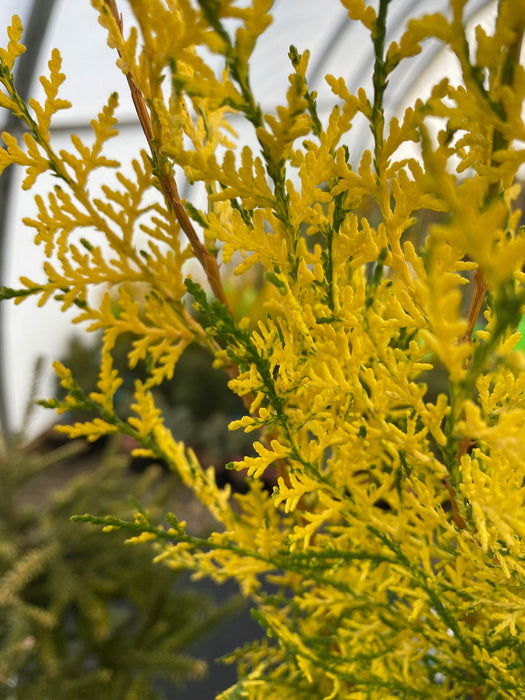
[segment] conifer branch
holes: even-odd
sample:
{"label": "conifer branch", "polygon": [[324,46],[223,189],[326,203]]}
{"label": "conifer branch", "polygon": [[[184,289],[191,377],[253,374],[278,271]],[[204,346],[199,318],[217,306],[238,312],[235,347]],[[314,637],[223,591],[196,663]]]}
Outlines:
{"label": "conifer branch", "polygon": [[[500,74],[491,76],[491,82],[497,83],[501,86],[513,87],[515,71],[520,61],[521,50],[525,28],[523,20],[513,29],[514,35],[513,41],[506,50]],[[488,289],[488,285],[484,278],[482,270],[478,267],[474,274],[474,287],[471,301],[467,316],[467,329],[463,338],[463,342],[470,342]],[[497,163],[494,158],[494,153],[508,149],[508,141],[499,130],[495,129],[492,138],[492,152],[491,165],[497,167]],[[487,204],[495,200],[500,196],[503,183],[499,179],[489,185],[487,196]],[[506,118],[505,106],[501,101],[496,107],[504,120]],[[508,0],[499,0],[498,22],[502,22],[502,6]]]}
{"label": "conifer branch", "polygon": [[[180,197],[175,179],[172,173],[165,173],[159,168],[155,168],[155,174],[158,178],[161,189],[170,207],[173,211],[181,227],[189,241],[195,256],[201,265],[205,273],[211,289],[215,297],[229,309],[229,303],[225,294],[221,279],[216,257],[208,252],[206,248],[201,242],[188,215]],[[153,163],[158,163],[160,155],[157,151],[150,114],[143,96],[132,76],[128,71],[126,77],[137,115],[150,149]],[[116,0],[105,0],[122,34],[123,30],[123,20],[117,6]]]}

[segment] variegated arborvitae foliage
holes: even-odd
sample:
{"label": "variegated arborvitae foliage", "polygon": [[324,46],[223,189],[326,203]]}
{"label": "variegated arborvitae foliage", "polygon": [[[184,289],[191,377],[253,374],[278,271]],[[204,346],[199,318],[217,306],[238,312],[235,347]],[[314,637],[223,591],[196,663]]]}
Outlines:
{"label": "variegated arborvitae foliage", "polygon": [[[76,321],[105,334],[98,391],[87,396],[64,366],[55,366],[69,397],[47,403],[62,412],[73,406],[92,409],[93,420],[63,429],[92,440],[115,431],[131,435],[143,446],[136,451],[160,457],[174,468],[218,520],[210,539],[193,537],[173,513],[162,526],[141,512],[132,524],[113,517],[80,519],[131,531],[131,542],[152,541],[158,561],[220,580],[236,578],[266,633],[264,640],[238,652],[239,682],[220,698],[347,698],[357,700],[395,698],[520,698],[525,692],[525,364],[514,348],[525,300],[525,237],[515,203],[521,191],[517,176],[523,160],[525,72],[519,61],[525,18],[523,0],[498,0],[492,29],[466,30],[466,0],[450,0],[447,14],[409,18],[399,42],[387,43],[388,1],[341,0],[351,19],[369,30],[374,49],[371,92],[352,94],[341,76],[326,76],[335,99],[326,119],[320,117],[307,78],[308,53],[291,48],[289,90],[273,114],[264,114],[250,86],[249,61],[258,37],[270,25],[272,0],[129,0],[136,23],[123,27],[115,0],[92,0],[133,96],[147,148],[126,170],[105,155],[105,141],[117,135],[114,94],[92,124],[94,137],[57,152],[48,131],[52,116],[60,107],[60,55],[52,53],[43,104],[19,99],[10,70],[22,50],[20,21],[15,17],[1,59],[2,106],[16,114],[26,128],[22,143],[5,133],[0,167],[16,163],[26,168],[25,189],[44,171],[56,176],[58,185],[36,200],[36,214],[25,220],[42,249],[43,276],[36,280],[21,278],[21,290],[3,289],[3,297],[58,299],[65,308],[78,306]],[[218,371],[228,371],[231,390],[243,398],[246,410],[229,428],[254,433],[253,451],[229,466],[247,472],[249,491],[233,498],[215,485],[214,472],[171,436],[153,399],[154,388],[171,377],[178,358],[192,342],[213,351]],[[449,48],[461,70],[458,85],[443,76],[426,99],[418,99],[399,117],[386,117],[383,105],[390,77],[430,39]],[[112,364],[112,347],[123,332],[133,334],[129,366],[145,361],[149,376],[136,384],[132,418],[115,415],[113,398],[121,380]],[[367,119],[374,139],[370,150],[350,152],[347,136],[355,119]],[[245,146],[227,121],[231,112],[246,120],[258,147]],[[253,311],[242,315],[236,300],[258,279]],[[183,177],[203,193],[190,202],[181,200],[175,179]],[[430,224],[418,239],[413,234],[424,211]],[[269,469],[274,476],[273,494],[260,485]],[[222,58],[223,71],[212,70],[206,57]],[[429,387],[440,372],[446,376],[439,389]],[[238,287],[225,278],[233,266]]]}

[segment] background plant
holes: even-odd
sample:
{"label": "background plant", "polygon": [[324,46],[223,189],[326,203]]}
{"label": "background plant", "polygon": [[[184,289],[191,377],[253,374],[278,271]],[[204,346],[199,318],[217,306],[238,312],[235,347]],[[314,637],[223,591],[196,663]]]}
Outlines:
{"label": "background plant", "polygon": [[[109,511],[126,516],[133,512],[131,497],[148,507],[152,517],[159,517],[165,509],[188,498],[175,475],[163,473],[156,464],[139,474],[129,471],[129,458],[114,438],[98,449],[86,449],[85,440],[47,444],[43,436],[25,447],[21,436],[0,458],[0,697],[8,700],[86,698],[165,698],[167,689],[204,677],[207,662],[188,653],[188,647],[239,607],[234,598],[221,606],[182,582],[180,573],[151,567],[147,551],[123,546],[123,537],[116,532],[102,543],[95,532],[80,531],[69,519],[72,513],[86,510],[103,514]],[[206,533],[206,522],[201,523],[199,530]]]}
{"label": "background plant", "polygon": [[[269,639],[238,652],[239,683],[220,697],[331,698],[516,698],[525,691],[523,617],[525,375],[522,355],[513,353],[524,303],[525,238],[519,224],[517,172],[523,161],[525,73],[519,61],[525,18],[521,0],[500,0],[492,33],[478,26],[469,42],[463,17],[466,0],[451,0],[447,17],[438,14],[410,19],[399,42],[386,43],[388,0],[380,0],[376,9],[361,0],[341,0],[351,18],[369,29],[375,52],[371,93],[351,94],[342,78],[327,75],[335,103],[325,124],[320,120],[306,77],[308,55],[290,47],[291,77],[284,105],[264,115],[250,87],[249,60],[257,39],[270,22],[271,0],[240,6],[232,0],[130,1],[137,27],[123,28],[114,0],[93,1],[128,82],[149,150],[133,161],[130,177],[104,155],[104,143],[116,134],[114,94],[94,122],[90,145],[72,136],[72,151],[55,152],[47,131],[53,112],[66,106],[57,95],[62,78],[58,51],[52,54],[44,104],[22,102],[9,72],[21,48],[19,20],[13,20],[8,48],[1,53],[2,104],[26,124],[25,149],[6,133],[0,163],[26,166],[25,188],[50,170],[61,183],[37,201],[37,215],[26,219],[45,255],[43,281],[22,278],[20,291],[4,289],[3,298],[33,296],[79,307],[76,321],[105,334],[97,392],[85,393],[62,364],[55,365],[68,397],[46,403],[60,411],[87,407],[96,417],[63,430],[92,440],[116,432],[133,437],[141,446],[135,453],[161,459],[174,468],[219,522],[209,539],[189,534],[175,512],[163,526],[141,511],[131,523],[114,516],[77,518],[131,532],[133,542],[152,541],[157,560],[220,580],[237,579]],[[153,389],[170,379],[181,356],[193,342],[207,348],[230,377],[229,388],[244,399],[245,415],[229,427],[259,434],[252,452],[230,465],[247,471],[250,490],[232,500],[186,446],[173,439],[153,398]],[[444,78],[398,118],[385,115],[384,96],[393,73],[431,37],[450,47],[461,68],[460,86]],[[241,278],[256,266],[264,275],[264,319],[239,318],[224,288],[221,272],[230,261]],[[111,358],[117,338],[125,332],[134,336],[128,364],[147,363],[148,376],[136,382],[132,417],[118,416],[113,398],[122,382]],[[355,119],[365,118],[371,127],[373,148],[351,154],[344,140]],[[256,152],[238,141],[226,118],[230,111],[243,115],[259,142]],[[410,231],[420,210],[442,212],[419,246],[410,242]],[[175,179],[177,169],[205,191],[205,200],[181,201]],[[445,368],[448,388],[435,396],[427,392],[427,380],[439,364]],[[93,170],[118,170],[98,194],[89,187]],[[205,61],[210,52],[223,58],[224,71],[216,74]],[[272,494],[263,488],[261,478],[271,467],[277,483]],[[413,158],[400,153],[406,143],[417,145]],[[375,217],[358,216],[374,200]],[[483,308],[484,328],[474,331]]]}
{"label": "background plant", "polygon": [[[230,482],[235,490],[241,490],[246,487],[242,474],[225,469],[225,465],[251,448],[251,438],[240,432],[228,432],[227,427],[230,421],[242,417],[243,409],[242,401],[228,389],[226,375],[213,369],[213,358],[207,350],[195,344],[190,346],[180,359],[170,380],[155,388],[153,392],[155,403],[161,410],[166,425],[177,440],[183,440],[201,459],[212,463],[216,471],[217,481],[222,484]],[[70,339],[64,363],[70,368],[74,376],[82,377],[82,385],[87,394],[95,390],[98,377],[101,337],[88,338],[91,342],[85,342],[85,336],[76,335]],[[120,417],[127,418],[131,416],[136,379],[144,381],[147,376],[147,368],[141,362],[132,371],[127,365],[127,358],[133,338],[123,335],[119,339],[113,352],[114,365],[123,381],[115,396],[115,408]],[[81,421],[90,415],[87,410],[71,409],[61,419],[68,423]],[[131,460],[131,468],[136,470],[152,462],[148,457],[138,457]],[[65,392],[57,382],[56,394],[57,398],[64,398]],[[137,444],[128,441],[129,450]]]}

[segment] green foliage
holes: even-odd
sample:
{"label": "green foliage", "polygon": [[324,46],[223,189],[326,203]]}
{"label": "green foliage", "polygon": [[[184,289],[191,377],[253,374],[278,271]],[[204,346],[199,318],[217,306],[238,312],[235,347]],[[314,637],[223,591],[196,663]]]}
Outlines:
{"label": "green foliage", "polygon": [[0,685],[0,696],[6,700],[106,698],[127,700],[166,697],[156,684],[161,678],[179,686],[206,674],[206,662],[190,656],[185,649],[238,607],[234,600],[220,606],[180,582],[180,574],[165,568],[151,567],[147,551],[126,546],[119,532],[100,537],[100,533],[82,531],[69,520],[73,512],[132,513],[138,498],[149,507],[152,516],[157,517],[166,509],[188,498],[176,476],[165,474],[154,464],[141,475],[131,473],[128,468],[129,459],[114,441],[96,450],[87,450],[83,440],[70,443],[50,445],[36,443],[27,447],[14,446],[0,458]]}

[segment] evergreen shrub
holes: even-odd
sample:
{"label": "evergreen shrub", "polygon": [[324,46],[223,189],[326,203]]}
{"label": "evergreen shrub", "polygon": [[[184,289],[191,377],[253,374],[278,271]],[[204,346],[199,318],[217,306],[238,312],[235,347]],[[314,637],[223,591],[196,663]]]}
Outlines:
{"label": "evergreen shrub", "polygon": [[[129,0],[136,24],[123,27],[115,0],[92,0],[131,92],[147,147],[126,171],[104,154],[106,141],[117,136],[115,93],[92,122],[92,139],[72,138],[71,148],[56,152],[48,131],[54,112],[68,106],[58,95],[62,80],[59,52],[52,52],[43,103],[21,101],[10,72],[20,52],[21,22],[14,17],[7,48],[0,53],[1,106],[14,112],[27,128],[23,141],[5,133],[0,168],[16,163],[26,168],[25,189],[46,171],[58,180],[46,196],[36,196],[36,213],[24,219],[42,248],[44,268],[41,279],[21,278],[21,289],[3,289],[3,298],[59,300],[64,309],[77,306],[76,321],[105,336],[97,391],[85,394],[65,365],[55,365],[68,396],[46,403],[60,412],[79,406],[95,416],[63,430],[93,440],[115,432],[131,436],[141,445],[135,452],[169,463],[219,522],[210,537],[196,537],[175,512],[163,523],[139,510],[134,521],[86,514],[76,519],[128,532],[132,542],[151,542],[157,561],[220,581],[236,579],[267,636],[237,653],[239,681],[220,698],[347,698],[357,700],[395,698],[517,698],[525,696],[525,366],[522,354],[513,352],[525,303],[525,235],[515,203],[520,191],[518,172],[523,162],[525,72],[519,60],[525,21],[523,0],[498,0],[493,27],[466,31],[466,0],[449,0],[447,13],[409,17],[398,41],[387,41],[389,1],[340,0],[352,20],[368,29],[374,49],[371,90],[352,93],[341,75],[325,76],[334,98],[326,120],[318,111],[307,77],[309,54],[290,47],[290,88],[274,112],[264,113],[250,86],[250,58],[258,39],[271,22],[271,0]],[[152,391],[171,377],[180,357],[192,343],[212,351],[217,371],[227,371],[231,391],[244,399],[245,414],[230,424],[230,430],[257,431],[252,449],[228,466],[248,473],[249,490],[234,497],[216,485],[214,473],[168,431]],[[448,47],[461,71],[458,85],[444,75],[398,117],[385,113],[384,99],[409,59],[423,51],[428,40]],[[149,374],[135,383],[133,414],[125,419],[115,411],[113,398],[122,382],[111,355],[120,334],[133,335],[129,366],[145,361]],[[262,315],[240,314],[226,285],[230,264],[241,284],[257,271],[262,280],[256,296]],[[355,120],[367,120],[374,142],[360,152],[348,147],[347,136]],[[244,144],[227,119],[232,112],[253,130],[257,147]],[[419,241],[412,236],[420,212],[431,212],[433,220]],[[182,201],[177,185],[184,179],[205,194]],[[428,384],[440,367],[447,377],[443,389],[431,393]],[[90,186],[95,169],[107,176],[100,191]],[[350,46],[341,74],[351,71],[355,48]],[[269,469],[275,475],[273,493],[261,485]]]}

